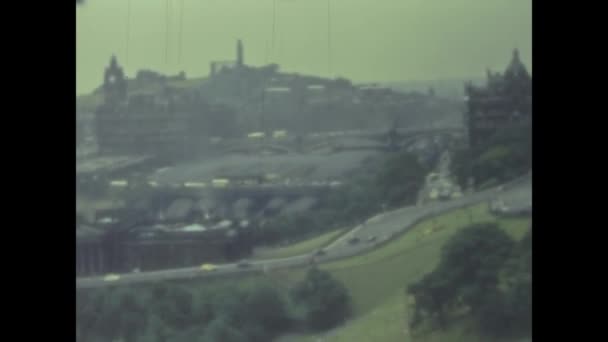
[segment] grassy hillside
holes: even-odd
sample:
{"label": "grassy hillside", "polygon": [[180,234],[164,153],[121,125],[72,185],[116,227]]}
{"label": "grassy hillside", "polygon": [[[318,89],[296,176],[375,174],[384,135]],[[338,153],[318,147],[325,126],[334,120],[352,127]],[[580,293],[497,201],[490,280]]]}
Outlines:
{"label": "grassy hillside", "polygon": [[[406,304],[405,291],[406,285],[418,280],[424,274],[431,271],[439,261],[441,246],[456,232],[469,223],[468,210],[461,209],[451,212],[436,219],[423,222],[397,240],[382,248],[367,254],[324,265],[320,267],[329,271],[346,285],[353,298],[354,316],[351,322],[323,336],[323,341],[371,341],[378,342],[401,341],[481,341],[481,338],[467,329],[467,322],[456,324],[443,332],[434,332],[429,335],[412,339],[407,332],[408,308]],[[498,219],[499,225],[515,238],[520,239],[530,227],[530,218]],[[486,204],[473,207],[474,222],[491,221],[497,220],[488,213]],[[294,342],[315,341],[322,336],[310,335],[284,336],[279,342]],[[283,278],[293,281],[301,276],[302,271],[295,271],[288,275]],[[443,228],[431,233],[430,228],[435,226]]]}
{"label": "grassy hillside", "polygon": [[341,235],[345,231],[337,230],[325,233],[314,238],[302,241],[294,244],[279,248],[274,248],[260,251],[255,253],[254,259],[258,260],[280,258],[285,258],[300,255],[324,247]]}

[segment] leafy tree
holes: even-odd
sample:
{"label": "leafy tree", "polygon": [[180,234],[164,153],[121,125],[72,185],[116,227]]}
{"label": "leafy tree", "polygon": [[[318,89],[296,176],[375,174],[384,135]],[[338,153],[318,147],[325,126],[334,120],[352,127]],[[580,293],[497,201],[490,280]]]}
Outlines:
{"label": "leafy tree", "polygon": [[447,314],[452,310],[463,305],[470,308],[475,313],[479,312],[494,296],[497,288],[499,277],[499,271],[511,254],[514,243],[510,237],[496,225],[484,223],[475,224],[465,228],[451,238],[442,249],[441,259],[436,269],[416,283],[408,287],[408,292],[414,296],[416,304],[411,324],[413,328],[426,319],[431,323],[438,323],[441,327],[445,327]]}
{"label": "leafy tree", "polygon": [[214,288],[214,295],[212,299],[212,304],[215,320],[220,319],[236,326],[240,322],[247,321],[250,317],[244,304],[246,294],[234,287]]}
{"label": "leafy tree", "polygon": [[171,342],[180,341],[175,337],[179,336],[173,329],[164,322],[161,318],[154,314],[148,316],[148,323],[145,330],[140,334],[136,340],[138,342]]}
{"label": "leafy tree", "polygon": [[215,317],[213,298],[214,296],[214,291],[207,289],[203,289],[195,298],[195,303],[193,313],[193,324],[205,325],[212,321]]}
{"label": "leafy tree", "polygon": [[300,305],[303,310],[305,319],[310,328],[317,330],[326,329],[342,322],[347,318],[350,312],[350,297],[346,289],[343,284],[333,278],[328,272],[320,270],[316,268],[312,268],[307,274],[304,280],[296,285],[292,291],[292,297],[296,305]]}
{"label": "leafy tree", "polygon": [[138,334],[143,332],[147,324],[146,315],[146,311],[140,296],[130,288],[111,290],[103,294],[104,303],[97,322],[95,331],[101,337],[107,340],[113,340],[119,338],[123,338],[126,342],[131,342],[136,340]]}
{"label": "leafy tree", "polygon": [[508,258],[514,245],[513,240],[494,223],[483,223],[472,225],[464,229],[450,239],[442,249],[441,260],[437,272],[445,278],[449,285],[461,289],[460,293],[465,303],[474,309],[479,305],[479,301],[484,299],[485,292],[497,287],[500,269]]}
{"label": "leafy tree", "polygon": [[90,336],[95,333],[95,328],[97,327],[99,318],[104,308],[104,296],[98,291],[81,291],[83,290],[77,292],[76,297],[76,315],[77,337],[77,341],[88,341]]}
{"label": "leafy tree", "polygon": [[386,194],[389,205],[401,205],[414,203],[419,190],[423,184],[427,170],[421,165],[416,156],[410,153],[399,153],[386,161],[382,169],[377,176],[377,180],[378,188],[381,193]]}
{"label": "leafy tree", "polygon": [[416,304],[412,319],[410,325],[414,328],[424,320],[428,320],[431,324],[438,323],[441,328],[445,328],[447,322],[446,318],[448,311],[454,300],[456,288],[450,285],[448,280],[439,273],[433,272],[425,276],[420,282],[413,284],[408,288],[408,292],[414,296]]}
{"label": "leafy tree", "polygon": [[194,311],[193,304],[193,296],[189,291],[177,286],[169,286],[165,284],[158,284],[152,289],[151,294],[152,298],[148,299],[149,305],[149,309],[152,314],[157,316],[165,323],[169,326],[180,329],[187,327],[194,322],[193,315]]}
{"label": "leafy tree", "polygon": [[459,149],[454,152],[450,165],[451,173],[455,176],[458,183],[462,188],[466,188],[468,179],[471,175],[472,162],[473,158],[472,151],[468,149]]}
{"label": "leafy tree", "polygon": [[205,334],[197,341],[204,342],[244,342],[248,341],[247,337],[241,333],[238,329],[231,325],[229,321],[223,318],[218,318],[213,320],[205,330]]}
{"label": "leafy tree", "polygon": [[277,290],[267,285],[263,285],[255,288],[248,294],[245,300],[245,304],[249,312],[255,312],[254,320],[258,326],[269,332],[280,332],[286,330],[288,328],[289,322],[288,314],[286,310],[286,305],[284,300],[280,295]]}

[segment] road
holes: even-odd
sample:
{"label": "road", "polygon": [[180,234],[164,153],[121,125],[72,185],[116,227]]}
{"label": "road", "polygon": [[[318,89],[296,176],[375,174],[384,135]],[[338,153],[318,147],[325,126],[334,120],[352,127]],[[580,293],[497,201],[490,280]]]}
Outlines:
{"label": "road", "polygon": [[[371,250],[375,245],[366,241],[368,237],[374,236],[381,242],[391,238],[411,228],[418,222],[427,218],[458,208],[495,199],[500,196],[505,202],[531,205],[532,187],[531,173],[520,179],[499,187],[486,190],[448,201],[431,203],[421,206],[410,206],[375,216],[355,228],[325,248],[326,255],[315,257],[317,263],[322,263],[353,256]],[[112,281],[106,281],[103,276],[82,278],[76,278],[76,289],[102,287],[111,285],[141,283],[153,281],[185,279],[208,277],[227,276],[242,273],[254,273],[269,270],[304,266],[309,264],[313,254],[312,250],[310,253],[287,258],[256,261],[252,262],[250,267],[240,268],[235,264],[221,264],[213,271],[204,271],[197,267],[125,274],[120,275],[119,279]],[[350,244],[349,240],[354,237],[360,238],[360,243]]]}

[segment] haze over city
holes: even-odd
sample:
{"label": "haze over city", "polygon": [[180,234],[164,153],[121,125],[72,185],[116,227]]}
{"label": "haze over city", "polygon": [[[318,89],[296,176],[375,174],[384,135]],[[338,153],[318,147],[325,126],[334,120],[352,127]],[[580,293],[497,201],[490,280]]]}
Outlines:
{"label": "haze over city", "polygon": [[75,220],[76,342],[406,342],[439,341],[532,342],[532,145],[531,0],[77,0],[76,195]]}
{"label": "haze over city", "polygon": [[210,61],[231,58],[236,39],[242,39],[246,48],[246,63],[255,66],[276,62],[284,71],[335,77],[342,76],[357,82],[388,82],[414,80],[465,79],[484,76],[485,67],[502,71],[513,48],[518,48],[523,62],[531,69],[531,0],[454,0],[450,1],[406,0],[331,0],[331,53],[328,57],[328,18],[327,1],[277,0],[273,43],[273,0],[250,1],[246,0],[214,1],[173,0],[167,1],[119,0],[87,1],[77,8],[77,94],[88,93],[101,84],[100,74],[112,54],[116,54],[127,75],[132,77],[138,69],[153,69],[170,75],[184,70],[189,78],[207,76]]}

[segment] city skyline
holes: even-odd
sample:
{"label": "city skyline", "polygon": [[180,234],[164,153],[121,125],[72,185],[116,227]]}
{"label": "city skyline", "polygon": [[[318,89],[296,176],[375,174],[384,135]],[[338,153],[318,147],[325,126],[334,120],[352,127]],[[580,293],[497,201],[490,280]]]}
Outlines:
{"label": "city skyline", "polygon": [[[143,1],[93,0],[77,8],[77,94],[87,94],[102,83],[101,73],[114,53],[128,76],[133,77],[138,69],[152,69],[170,75],[183,70],[189,78],[208,76],[210,61],[234,59],[237,39],[243,39],[245,64],[256,66],[277,62],[283,71],[334,77],[341,76],[357,82],[385,82],[483,77],[486,68],[502,72],[513,48],[518,48],[523,62],[531,72],[531,2],[527,0],[502,1],[456,0],[449,3],[438,3],[419,0],[373,2],[364,0],[331,1],[331,44],[327,42],[327,1],[276,1],[276,20],[273,26],[273,0],[254,2],[243,0],[194,2],[189,0],[152,3]],[[275,30],[273,47],[272,26]]]}

